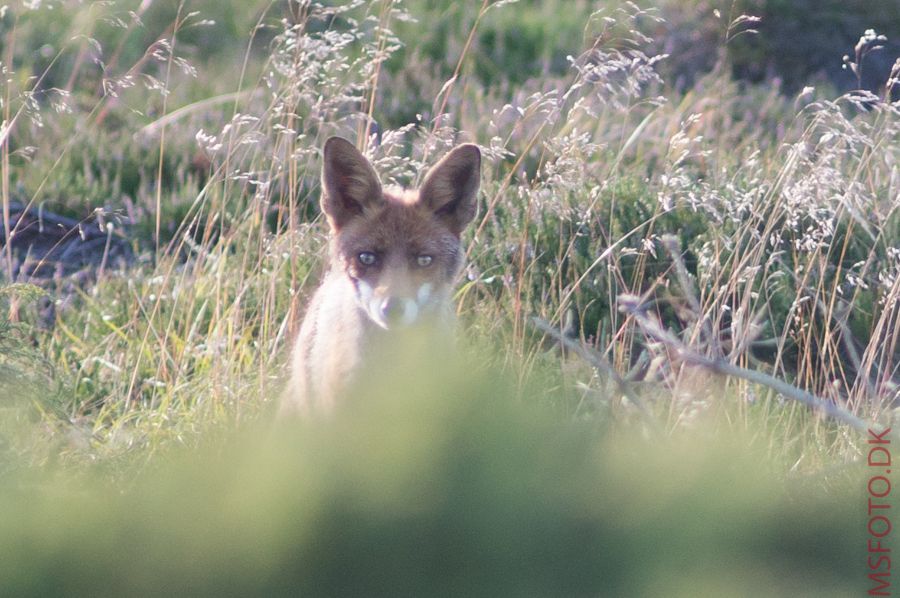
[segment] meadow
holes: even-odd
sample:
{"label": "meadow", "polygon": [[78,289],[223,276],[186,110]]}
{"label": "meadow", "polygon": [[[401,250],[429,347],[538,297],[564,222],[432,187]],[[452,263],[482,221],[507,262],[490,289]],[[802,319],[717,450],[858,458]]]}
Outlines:
{"label": "meadow", "polygon": [[[820,3],[829,10],[776,0],[660,2],[360,0],[341,2],[32,2],[0,8],[3,69],[0,140],[0,475],[0,590],[11,595],[236,594],[545,595],[847,595],[871,588],[867,565],[867,430],[892,427],[900,389],[900,18],[883,3]],[[459,141],[479,143],[484,164],[479,214],[466,234],[467,264],[455,297],[462,356],[433,361],[422,350],[385,357],[385,376],[327,421],[272,423],[291,340],[326,263],[327,228],[318,211],[321,146],[333,134],[357,142],[385,182],[414,187],[432,163]]]}

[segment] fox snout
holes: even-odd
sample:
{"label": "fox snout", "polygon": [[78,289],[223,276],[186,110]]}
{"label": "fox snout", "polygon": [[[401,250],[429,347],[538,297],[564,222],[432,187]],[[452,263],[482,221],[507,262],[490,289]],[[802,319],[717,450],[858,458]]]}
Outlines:
{"label": "fox snout", "polygon": [[417,319],[419,308],[418,304],[411,299],[398,297],[389,296],[382,301],[381,308],[381,313],[382,319],[392,326],[399,324],[408,324],[412,323]]}
{"label": "fox snout", "polygon": [[415,325],[425,318],[434,311],[432,307],[432,284],[424,283],[416,289],[406,289],[401,291],[390,288],[373,288],[364,281],[359,281],[357,285],[361,305],[369,318],[380,327],[387,330]]}
{"label": "fox snout", "polygon": [[387,328],[392,328],[401,325],[410,325],[416,322],[418,318],[420,309],[418,304],[415,300],[408,298],[390,296],[381,301],[379,324],[386,325]]}

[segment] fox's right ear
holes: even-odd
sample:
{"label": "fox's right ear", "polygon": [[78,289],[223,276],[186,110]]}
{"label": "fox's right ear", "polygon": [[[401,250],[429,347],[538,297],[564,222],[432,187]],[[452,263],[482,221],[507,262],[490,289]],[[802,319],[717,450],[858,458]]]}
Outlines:
{"label": "fox's right ear", "polygon": [[480,183],[481,155],[477,145],[471,144],[462,144],[452,150],[429,171],[419,191],[420,201],[433,210],[437,217],[443,220],[454,234],[459,235],[475,216],[477,208],[477,196]]}
{"label": "fox's right ear", "polygon": [[368,161],[351,142],[339,137],[331,137],[325,143],[323,153],[322,188],[321,207],[333,229],[338,230],[354,217],[361,215],[368,206],[383,201],[381,184],[374,170]]}

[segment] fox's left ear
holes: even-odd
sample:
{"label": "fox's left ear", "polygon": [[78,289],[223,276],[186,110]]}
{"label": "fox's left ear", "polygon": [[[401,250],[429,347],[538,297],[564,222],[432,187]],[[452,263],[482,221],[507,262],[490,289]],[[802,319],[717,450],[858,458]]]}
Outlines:
{"label": "fox's left ear", "polygon": [[477,195],[480,183],[481,155],[477,146],[473,144],[462,144],[452,150],[429,171],[419,191],[420,202],[433,210],[438,217],[446,223],[453,233],[459,235],[474,217],[477,209]]}

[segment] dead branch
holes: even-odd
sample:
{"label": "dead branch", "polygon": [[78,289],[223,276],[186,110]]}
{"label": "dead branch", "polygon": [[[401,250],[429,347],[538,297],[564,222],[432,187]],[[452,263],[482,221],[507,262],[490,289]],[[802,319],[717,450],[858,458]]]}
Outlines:
{"label": "dead branch", "polygon": [[641,328],[646,336],[665,345],[676,352],[685,363],[705,368],[717,374],[740,378],[770,388],[785,397],[800,402],[813,410],[833,419],[844,423],[863,433],[871,429],[881,432],[881,428],[872,425],[834,403],[816,396],[779,379],[759,371],[747,369],[733,364],[720,357],[714,358],[708,357],[690,348],[672,334],[662,328],[659,322],[647,315],[638,298],[631,296],[619,296],[620,309],[630,314]]}

